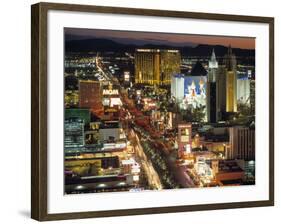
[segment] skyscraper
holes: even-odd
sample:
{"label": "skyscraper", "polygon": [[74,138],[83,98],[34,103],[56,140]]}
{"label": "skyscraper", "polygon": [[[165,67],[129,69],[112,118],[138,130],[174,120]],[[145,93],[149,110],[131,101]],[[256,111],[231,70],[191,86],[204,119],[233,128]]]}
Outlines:
{"label": "skyscraper", "polygon": [[216,80],[217,90],[216,98],[217,102],[217,120],[224,120],[224,115],[226,111],[226,78],[225,69],[224,65],[220,65],[218,69],[218,75]]}
{"label": "skyscraper", "polygon": [[171,96],[175,98],[177,102],[179,102],[184,99],[185,85],[185,78],[183,74],[175,74],[177,75],[172,75],[171,84]]}
{"label": "skyscraper", "polygon": [[100,85],[99,81],[81,80],[79,82],[79,108],[87,108],[94,112],[102,110],[102,99],[101,94]]}
{"label": "skyscraper", "polygon": [[211,57],[208,64],[209,71],[208,72],[208,81],[211,82],[216,82],[217,76],[218,62],[217,62],[215,53],[214,49],[213,49]]}
{"label": "skyscraper", "polygon": [[162,86],[163,85],[167,85],[171,83],[171,80],[172,74],[178,73],[180,72],[181,58],[180,52],[177,50],[161,50],[160,53],[160,72],[161,76],[160,77]]}
{"label": "skyscraper", "polygon": [[166,85],[171,83],[171,78],[172,74],[176,74],[180,72],[180,61],[181,59],[179,50],[171,50],[149,49],[136,49],[135,56],[135,83],[141,83],[154,85]]}
{"label": "skyscraper", "polygon": [[214,50],[213,48],[211,59],[209,61],[209,68],[207,78],[207,118],[208,122],[212,122],[213,123],[217,122],[218,118],[218,87],[217,83],[218,69],[218,62],[217,62]]}
{"label": "skyscraper", "polygon": [[66,150],[70,148],[74,149],[77,148],[84,146],[84,120],[79,118],[66,118],[64,124],[64,134],[65,132],[64,139],[64,146]]}
{"label": "skyscraper", "polygon": [[235,55],[232,52],[231,46],[229,46],[228,51],[224,58],[225,73],[226,79],[226,112],[237,112],[237,74],[236,65],[237,67],[236,59]]}
{"label": "skyscraper", "polygon": [[229,130],[229,135],[230,147],[227,151],[226,154],[226,158],[229,159],[237,159],[250,160],[254,160],[255,158],[255,130],[254,128],[238,126],[234,126],[236,127],[230,127]]}
{"label": "skyscraper", "polygon": [[250,80],[247,78],[243,78],[245,79],[237,79],[237,101],[240,103],[246,104],[250,104]]}

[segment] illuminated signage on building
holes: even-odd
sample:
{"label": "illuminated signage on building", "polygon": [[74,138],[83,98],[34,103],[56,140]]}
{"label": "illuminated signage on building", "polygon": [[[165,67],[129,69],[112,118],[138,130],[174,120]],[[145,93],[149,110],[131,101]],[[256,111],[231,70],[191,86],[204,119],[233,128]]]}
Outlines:
{"label": "illuminated signage on building", "polygon": [[186,103],[194,108],[207,105],[206,104],[206,81],[207,81],[205,76],[189,76],[191,77],[186,77],[184,83],[184,94]]}
{"label": "illuminated signage on building", "polygon": [[124,81],[127,81],[127,83],[130,79],[130,72],[126,71],[125,73],[124,71]]}
{"label": "illuminated signage on building", "polygon": [[106,111],[104,112],[109,113],[116,113],[118,110],[115,108],[108,108],[104,110]]}
{"label": "illuminated signage on building", "polygon": [[104,98],[103,101],[103,105],[105,106],[109,106],[110,104],[110,99],[108,98]]}
{"label": "illuminated signage on building", "polygon": [[133,165],[132,166],[131,172],[135,174],[141,173],[140,172],[140,165],[137,163],[136,163]]}
{"label": "illuminated signage on building", "polygon": [[139,176],[138,175],[134,175],[133,177],[133,181],[135,181],[135,182],[139,181]]}
{"label": "illuminated signage on building", "polygon": [[191,146],[192,145],[188,144],[184,146],[184,147],[186,153],[191,153]]}
{"label": "illuminated signage on building", "polygon": [[118,89],[111,89],[113,90],[108,89],[104,89],[103,91],[103,95],[119,95],[119,93]]}
{"label": "illuminated signage on building", "polygon": [[110,98],[110,107],[119,106],[123,105],[122,104],[121,99],[119,98]]}
{"label": "illuminated signage on building", "polygon": [[178,50],[174,50],[170,49],[166,50],[154,49],[136,49],[137,52],[166,52],[173,53],[177,53],[180,51]]}
{"label": "illuminated signage on building", "polygon": [[119,95],[119,93],[118,89],[113,89],[113,85],[110,83],[109,82],[108,89],[103,89],[103,95]]}

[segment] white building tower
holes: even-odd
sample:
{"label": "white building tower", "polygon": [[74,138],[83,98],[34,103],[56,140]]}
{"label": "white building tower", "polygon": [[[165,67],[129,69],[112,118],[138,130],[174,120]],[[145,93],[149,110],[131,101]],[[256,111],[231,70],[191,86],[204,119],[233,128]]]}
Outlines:
{"label": "white building tower", "polygon": [[208,81],[211,82],[216,82],[216,75],[218,67],[218,62],[217,62],[214,49],[213,49],[211,57],[209,61],[208,68],[209,68],[208,75]]}
{"label": "white building tower", "polygon": [[218,62],[217,62],[214,49],[213,49],[211,57],[209,61],[207,80],[207,118],[208,122],[214,123],[218,121],[218,87],[216,82],[218,77],[217,78],[218,66]]}
{"label": "white building tower", "polygon": [[184,96],[184,75],[180,74],[175,74],[177,75],[172,75],[171,84],[171,96],[175,98],[177,102],[181,102],[183,100]]}

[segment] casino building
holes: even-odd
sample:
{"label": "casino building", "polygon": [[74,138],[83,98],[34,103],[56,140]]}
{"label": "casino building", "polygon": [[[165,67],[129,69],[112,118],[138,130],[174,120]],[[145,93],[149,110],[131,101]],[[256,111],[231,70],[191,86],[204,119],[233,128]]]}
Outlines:
{"label": "casino building", "polygon": [[200,62],[197,62],[194,66],[190,74],[189,75],[179,74],[172,75],[171,90],[171,95],[174,99],[175,97],[176,102],[180,103],[180,107],[184,109],[191,108],[204,107],[206,104],[206,92],[207,72]]}
{"label": "casino building", "polygon": [[[231,46],[229,46],[227,53],[223,59],[222,65],[219,66],[215,56],[215,52],[213,50],[211,58],[209,61],[208,79],[207,86],[207,115],[208,121],[214,123],[226,119],[228,113],[233,113],[237,112],[237,99],[242,96],[237,96],[237,64],[235,55],[232,52]],[[240,86],[239,91],[244,87]]]}
{"label": "casino building", "polygon": [[229,159],[237,159],[250,160],[254,160],[255,158],[255,129],[250,127],[236,126],[234,127],[230,127],[229,130],[230,146],[231,146],[228,151],[227,149],[226,158]]}
{"label": "casino building", "polygon": [[108,85],[104,85],[103,87],[102,94],[103,98],[102,103],[104,107],[104,113],[105,115],[109,115],[112,117],[118,117],[120,107],[122,104],[119,93],[119,87],[110,83]]}
{"label": "casino building", "polygon": [[184,97],[185,80],[185,76],[182,74],[175,74],[177,75],[172,75],[171,84],[171,94],[174,99],[178,102],[182,101]]}
{"label": "casino building", "polygon": [[98,81],[83,80],[79,80],[79,86],[78,84],[79,90],[79,108],[84,108],[89,109],[93,112],[95,113],[99,113],[103,111],[102,100],[100,82]]}
{"label": "casino building", "polygon": [[180,72],[181,56],[179,50],[173,50],[151,49],[136,49],[135,54],[135,83],[140,83],[152,85],[167,85],[171,83],[171,78],[172,74],[176,74]]}
{"label": "casino building", "polygon": [[227,55],[225,56],[224,60],[226,79],[226,112],[237,112],[237,65],[236,58],[232,51],[231,47],[229,46]]}
{"label": "casino building", "polygon": [[64,124],[64,130],[65,134],[64,139],[64,147],[67,148],[72,148],[83,147],[85,143],[84,140],[84,120],[80,118],[66,118]]}
{"label": "casino building", "polygon": [[207,120],[212,123],[213,123],[217,122],[218,118],[218,87],[217,83],[218,75],[218,62],[217,62],[214,49],[213,48],[211,59],[209,60],[207,80],[207,98],[206,102],[207,106]]}
{"label": "casino building", "polygon": [[250,104],[250,88],[251,80],[247,78],[239,78],[241,79],[237,79],[237,102],[240,103],[246,104]]}

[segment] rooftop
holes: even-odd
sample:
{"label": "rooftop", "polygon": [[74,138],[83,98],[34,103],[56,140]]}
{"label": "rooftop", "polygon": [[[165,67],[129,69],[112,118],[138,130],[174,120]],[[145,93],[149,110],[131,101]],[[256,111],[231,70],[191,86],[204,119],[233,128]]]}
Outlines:
{"label": "rooftop", "polygon": [[180,50],[170,49],[136,49],[136,52],[165,52],[174,53],[178,53],[179,51]]}

